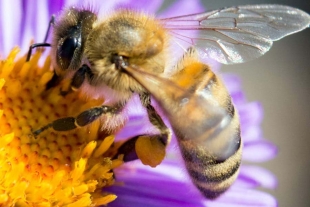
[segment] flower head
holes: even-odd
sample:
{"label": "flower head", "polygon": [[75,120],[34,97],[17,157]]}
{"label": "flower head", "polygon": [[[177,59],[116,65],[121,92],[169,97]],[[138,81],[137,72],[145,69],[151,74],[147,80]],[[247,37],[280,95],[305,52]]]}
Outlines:
{"label": "flower head", "polygon": [[[49,56],[42,67],[38,66],[39,53],[34,54],[30,62],[25,63],[25,58],[16,59],[17,49],[14,49],[5,61],[0,62],[0,97],[1,115],[0,123],[1,135],[0,160],[1,164],[0,173],[0,203],[4,205],[39,206],[83,206],[107,204],[111,206],[252,206],[276,206],[276,200],[270,195],[256,189],[257,187],[274,188],[276,184],[276,180],[270,172],[256,165],[242,165],[237,181],[229,190],[216,200],[212,201],[206,200],[191,183],[177,149],[173,141],[167,152],[167,158],[155,169],[142,165],[139,161],[123,164],[121,156],[116,159],[109,158],[112,142],[148,131],[145,121],[145,114],[138,110],[130,116],[127,124],[116,136],[115,140],[113,136],[104,137],[100,136],[100,122],[95,122],[89,126],[66,132],[54,132],[48,129],[37,137],[31,136],[32,127],[39,127],[61,117],[73,116],[82,111],[98,104],[98,100],[86,99],[79,93],[70,94],[65,97],[59,95],[60,85],[46,91],[44,86],[52,77]],[[1,8],[27,11],[24,18],[19,18],[15,29],[8,27],[10,19],[9,12],[5,12],[6,17],[0,23],[1,32],[6,27],[6,32],[0,34],[0,51],[6,55],[12,46],[12,42],[20,44],[25,53],[28,49],[30,36],[35,36],[39,40],[43,40],[50,15],[56,13],[62,8],[69,5],[69,1],[53,2],[55,1],[40,1],[40,5],[34,6],[26,1],[21,1],[14,5],[2,2]],[[262,118],[262,107],[257,103],[248,103],[244,97],[238,77],[228,74],[223,77],[227,87],[240,114],[242,135],[244,141],[243,160],[253,162],[262,162],[274,158],[277,149],[270,143],[262,138],[260,126]],[[107,11],[117,7],[130,7],[154,13],[159,9],[163,1],[159,0],[146,4],[135,1],[120,1],[116,3],[107,2],[101,12]],[[198,0],[191,2],[184,0],[177,2],[164,12],[163,16],[175,16],[179,10],[185,7],[191,13],[199,12],[203,10]],[[136,108],[132,103],[131,108]]]}
{"label": "flower head", "polygon": [[83,206],[106,204],[114,200],[116,196],[109,193],[102,193],[100,188],[113,184],[114,180],[112,170],[122,164],[122,159],[112,159],[104,155],[110,147],[114,140],[113,136],[98,139],[99,124],[94,124],[88,127],[61,133],[56,133],[48,131],[36,137],[32,136],[32,127],[47,123],[60,117],[69,115],[85,107],[90,107],[94,102],[84,102],[77,97],[68,95],[65,100],[59,93],[60,88],[56,87],[52,90],[45,93],[45,85],[51,78],[53,74],[49,69],[50,59],[48,58],[42,68],[37,66],[37,61],[40,56],[38,52],[30,62],[25,63],[25,58],[15,60],[18,49],[14,48],[6,60],[2,61],[0,65],[1,99],[0,97],[1,113],[0,127],[1,135],[0,160],[1,204],[7,206],[19,205],[24,206],[50,206],[54,205]]}

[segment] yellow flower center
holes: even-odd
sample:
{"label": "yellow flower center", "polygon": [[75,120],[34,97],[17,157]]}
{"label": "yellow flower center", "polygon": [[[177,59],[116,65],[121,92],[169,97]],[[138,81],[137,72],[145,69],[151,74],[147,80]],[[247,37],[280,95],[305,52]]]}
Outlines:
{"label": "yellow flower center", "polygon": [[112,185],[114,181],[112,169],[122,165],[122,157],[113,160],[109,157],[114,136],[102,137],[99,133],[100,122],[95,122],[89,126],[65,132],[56,132],[51,129],[46,130],[36,137],[32,136],[32,131],[41,127],[60,117],[73,116],[92,106],[99,105],[97,100],[86,100],[77,93],[73,93],[64,97],[60,95],[60,85],[48,90],[45,89],[46,84],[51,78],[53,74],[50,69],[50,57],[46,59],[43,67],[39,67],[37,63],[40,57],[39,53],[34,54],[30,62],[25,62],[25,58],[14,61],[20,49],[14,48],[6,60],[0,62],[0,162],[0,206],[89,206],[104,205],[114,200],[116,195],[102,192],[102,187]]}

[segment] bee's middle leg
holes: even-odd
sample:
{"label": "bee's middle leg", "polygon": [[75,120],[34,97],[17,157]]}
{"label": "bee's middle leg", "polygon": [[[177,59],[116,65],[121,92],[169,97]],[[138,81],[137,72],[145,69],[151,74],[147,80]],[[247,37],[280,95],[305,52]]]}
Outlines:
{"label": "bee's middle leg", "polygon": [[123,105],[119,104],[118,104],[114,106],[108,106],[104,105],[96,107],[91,108],[82,112],[78,115],[75,117],[66,117],[58,119],[54,121],[39,129],[32,132],[34,136],[36,136],[47,129],[50,128],[54,129],[56,131],[68,131],[76,128],[85,126],[93,122],[103,115],[106,114],[115,114],[119,113],[123,109]]}
{"label": "bee's middle leg", "polygon": [[144,165],[150,165],[151,167],[155,167],[161,163],[165,156],[166,148],[171,138],[171,132],[165,124],[162,119],[151,104],[151,102],[149,94],[143,94],[139,96],[142,104],[147,110],[148,116],[151,123],[159,130],[159,134],[150,135],[150,134],[139,135],[132,138],[123,143],[118,149],[116,157],[120,154],[124,154],[124,161],[126,162],[138,159],[140,159]]}

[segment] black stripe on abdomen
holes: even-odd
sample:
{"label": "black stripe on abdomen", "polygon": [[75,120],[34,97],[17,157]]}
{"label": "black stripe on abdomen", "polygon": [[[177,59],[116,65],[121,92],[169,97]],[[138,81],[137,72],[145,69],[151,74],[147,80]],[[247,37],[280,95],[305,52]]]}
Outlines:
{"label": "black stripe on abdomen", "polygon": [[240,163],[236,163],[233,167],[222,171],[224,172],[222,173],[216,173],[212,172],[212,168],[217,167],[215,166],[220,164],[211,164],[206,168],[210,170],[201,171],[197,171],[193,169],[189,169],[188,172],[193,179],[198,182],[220,182],[225,180],[229,178],[237,172],[240,166]]}
{"label": "black stripe on abdomen", "polygon": [[[224,160],[218,160],[208,152],[207,145],[206,147],[197,145],[194,140],[180,141],[180,147],[188,172],[191,177],[193,182],[204,196],[211,199],[215,198],[221,194],[229,188],[237,176],[241,161],[242,144],[241,140],[239,126],[235,132],[230,139],[234,139],[233,144],[235,144],[234,149],[228,157]],[[217,136],[221,136],[221,132],[220,134]]]}

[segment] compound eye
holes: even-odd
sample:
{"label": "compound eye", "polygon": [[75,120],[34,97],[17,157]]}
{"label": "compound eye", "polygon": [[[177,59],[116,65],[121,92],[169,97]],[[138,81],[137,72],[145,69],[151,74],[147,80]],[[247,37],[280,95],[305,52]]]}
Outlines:
{"label": "compound eye", "polygon": [[58,47],[57,52],[57,56],[58,62],[62,69],[68,69],[74,57],[74,55],[77,49],[78,49],[82,46],[81,45],[80,37],[72,36],[74,37],[69,37],[65,38],[63,42]]}

